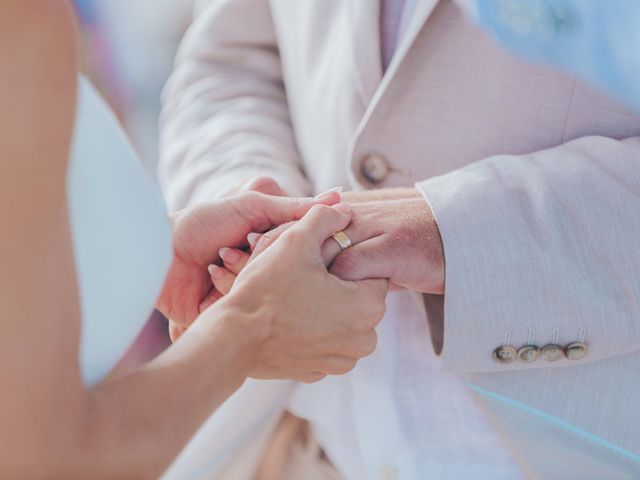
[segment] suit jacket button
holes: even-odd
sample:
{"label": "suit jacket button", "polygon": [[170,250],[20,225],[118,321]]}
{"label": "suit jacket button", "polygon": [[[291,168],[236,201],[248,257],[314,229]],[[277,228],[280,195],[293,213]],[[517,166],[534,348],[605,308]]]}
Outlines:
{"label": "suit jacket button", "polygon": [[574,360],[579,360],[586,356],[588,349],[587,345],[581,342],[573,342],[565,347],[565,355],[567,359]]}
{"label": "suit jacket button", "polygon": [[493,353],[493,359],[497,362],[503,364],[507,364],[513,362],[517,357],[518,352],[514,347],[506,345],[507,346],[501,346],[495,349]]}
{"label": "suit jacket button", "polygon": [[379,183],[386,179],[390,171],[389,163],[385,157],[379,154],[371,154],[363,157],[361,163],[361,172],[365,179],[374,184]]}
{"label": "suit jacket button", "polygon": [[540,355],[540,350],[537,346],[531,345],[527,345],[519,349],[517,353],[519,361],[525,363],[529,363],[534,362],[539,359]]}
{"label": "suit jacket button", "polygon": [[564,349],[559,345],[554,344],[550,344],[545,346],[541,349],[541,354],[542,358],[548,361],[556,361],[564,357]]}

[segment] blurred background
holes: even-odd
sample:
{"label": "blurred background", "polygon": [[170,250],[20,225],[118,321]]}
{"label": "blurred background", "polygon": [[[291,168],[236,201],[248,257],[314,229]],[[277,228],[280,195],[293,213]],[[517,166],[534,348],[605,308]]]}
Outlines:
{"label": "blurred background", "polygon": [[161,91],[172,68],[173,59],[180,40],[192,18],[194,0],[75,0],[81,30],[80,34],[82,47],[82,68],[105,97],[121,120],[149,173],[154,175],[157,161],[158,123]]}
{"label": "blurred background", "polygon": [[[192,19],[195,0],[74,0],[78,18],[81,52],[81,68],[99,90],[115,112],[129,136],[147,172],[155,178],[158,153],[158,122],[162,89],[171,71],[175,54],[181,38]],[[155,312],[115,373],[121,374],[155,356],[169,344],[166,321],[159,313]]]}

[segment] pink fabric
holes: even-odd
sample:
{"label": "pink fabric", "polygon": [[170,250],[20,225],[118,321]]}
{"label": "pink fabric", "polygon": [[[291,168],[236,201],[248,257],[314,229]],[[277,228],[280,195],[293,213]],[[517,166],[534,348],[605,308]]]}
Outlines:
{"label": "pink fabric", "polygon": [[383,69],[386,70],[393,56],[397,43],[405,2],[405,0],[381,0],[381,48]]}

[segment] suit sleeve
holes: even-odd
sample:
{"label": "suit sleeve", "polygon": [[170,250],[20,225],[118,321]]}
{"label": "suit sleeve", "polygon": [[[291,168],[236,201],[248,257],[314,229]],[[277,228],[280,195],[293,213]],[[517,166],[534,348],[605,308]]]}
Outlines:
{"label": "suit sleeve", "polygon": [[[433,211],[440,229],[445,253],[446,270],[442,356],[444,368],[457,372],[492,371],[577,365],[631,352],[640,347],[640,139],[632,138],[620,141],[596,136],[581,138],[551,149],[520,156],[495,156],[441,176],[417,184]],[[588,347],[587,355],[578,360],[561,359],[552,363],[543,358],[527,363],[517,361],[501,364],[492,358],[493,349],[506,344],[517,349],[527,345],[543,346],[551,344],[565,346],[579,341]],[[437,307],[438,299],[426,298],[427,309]]]}
{"label": "suit sleeve", "polygon": [[180,209],[189,204],[225,195],[243,182],[262,176],[272,177],[291,195],[307,195],[310,189],[300,167],[289,114],[276,38],[268,2],[260,0],[215,0],[199,6],[198,15],[186,35],[178,52],[175,69],[164,91],[161,124],[161,152],[158,173],[159,181],[171,210]]}

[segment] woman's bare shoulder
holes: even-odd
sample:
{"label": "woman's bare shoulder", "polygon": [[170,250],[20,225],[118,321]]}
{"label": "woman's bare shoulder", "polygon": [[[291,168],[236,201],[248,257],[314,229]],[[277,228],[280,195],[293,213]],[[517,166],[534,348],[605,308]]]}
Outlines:
{"label": "woman's bare shoulder", "polygon": [[3,0],[0,4],[0,49],[2,49],[2,61],[8,65],[27,67],[37,65],[44,67],[53,67],[52,75],[75,67],[76,57],[75,24],[73,14],[67,0],[49,0],[35,1],[13,0]]}
{"label": "woman's bare shoulder", "polygon": [[43,152],[48,152],[51,160],[58,158],[60,162],[52,162],[51,167],[64,170],[75,113],[76,71],[76,40],[74,20],[70,8],[65,0],[28,1],[20,0],[2,0],[0,4],[0,67],[3,73],[0,77],[0,102],[3,106],[0,116],[0,153],[4,152],[8,158],[19,159],[26,163],[38,160]]}

